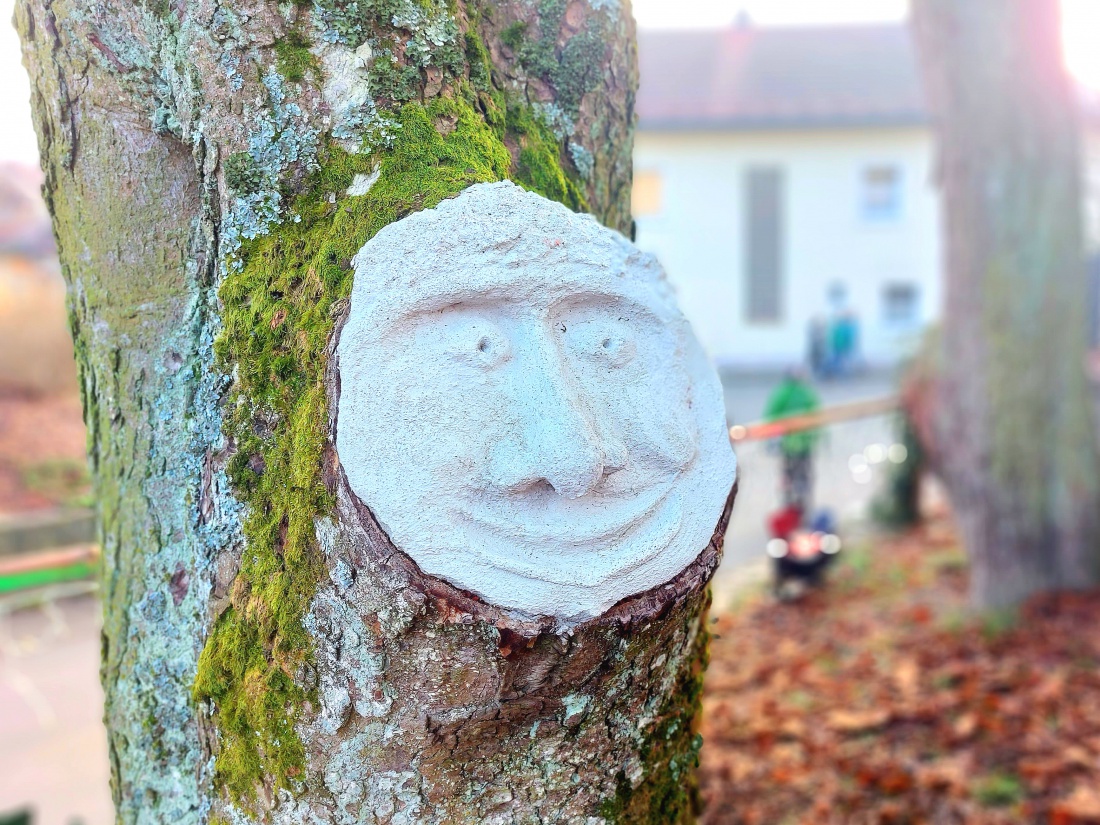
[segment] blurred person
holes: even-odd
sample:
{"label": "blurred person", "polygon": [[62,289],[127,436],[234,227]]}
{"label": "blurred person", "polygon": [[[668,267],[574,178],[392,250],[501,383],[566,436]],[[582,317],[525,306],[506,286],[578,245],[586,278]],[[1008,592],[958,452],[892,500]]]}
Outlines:
{"label": "blurred person", "polygon": [[770,516],[768,526],[772,540],[768,542],[767,553],[772,559],[774,595],[783,602],[799,596],[808,588],[822,586],[827,569],[832,565],[842,545],[836,533],[836,522],[831,511],[824,510],[807,520],[796,506],[787,506]]}
{"label": "blurred person", "polygon": [[[799,432],[789,433],[779,438],[778,447],[782,462],[782,494],[784,506],[796,508],[803,517],[810,512],[812,505],[813,477],[813,453],[819,437],[818,430],[806,430]],[[764,413],[765,420],[771,421],[814,412],[820,408],[820,402],[816,393],[810,385],[804,370],[797,368],[788,371],[768,399]]]}
{"label": "blurred person", "polygon": [[859,322],[858,315],[852,309],[844,309],[838,313],[832,322],[830,332],[831,368],[829,372],[834,376],[848,376],[854,371],[858,360],[859,340]]}

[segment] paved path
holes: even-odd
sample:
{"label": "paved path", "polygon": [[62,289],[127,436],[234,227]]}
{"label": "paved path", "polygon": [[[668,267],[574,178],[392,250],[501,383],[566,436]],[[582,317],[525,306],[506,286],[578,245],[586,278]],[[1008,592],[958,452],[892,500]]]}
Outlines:
{"label": "paved path", "polygon": [[[113,820],[109,791],[105,733],[102,724],[102,692],[98,680],[99,610],[96,600],[87,596],[0,617],[0,816],[31,804],[36,810],[35,825],[109,825]],[[727,538],[726,558],[715,579],[716,604],[720,608],[728,604],[734,590],[748,579],[761,577],[766,515],[775,507],[778,488],[778,461],[758,442],[738,448],[742,484]],[[819,457],[816,490],[817,501],[848,518],[863,512],[875,485],[857,483],[848,468],[848,458],[872,443],[890,441],[890,425],[884,418],[846,423],[832,428]],[[726,376],[726,400],[731,423],[757,420],[777,377]],[[831,404],[887,394],[892,387],[888,378],[875,377],[821,386],[824,403]]]}
{"label": "paved path", "polygon": [[106,735],[102,724],[103,696],[99,681],[99,603],[94,597],[85,596],[0,616],[0,817],[30,805],[35,809],[35,825],[109,825],[114,819],[108,786],[109,776]]}

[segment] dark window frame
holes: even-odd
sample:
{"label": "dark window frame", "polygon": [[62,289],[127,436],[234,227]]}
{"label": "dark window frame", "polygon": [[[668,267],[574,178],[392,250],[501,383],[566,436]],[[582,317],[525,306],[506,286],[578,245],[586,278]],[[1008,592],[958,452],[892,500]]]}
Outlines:
{"label": "dark window frame", "polygon": [[[900,220],[903,213],[905,176],[901,163],[882,162],[865,165],[860,174],[859,206],[861,218],[866,222],[874,224],[890,224]],[[874,181],[875,175],[889,176],[889,183]],[[878,198],[884,193],[888,193],[889,198]]]}
{"label": "dark window frame", "polygon": [[[920,323],[921,315],[921,289],[919,284],[913,281],[892,281],[883,284],[880,291],[881,307],[881,315],[884,325],[895,327],[907,327],[914,326]],[[898,295],[890,294],[908,291],[908,298],[898,301]],[[907,309],[908,313],[896,312],[898,308],[903,306]]]}
{"label": "dark window frame", "polygon": [[743,229],[743,316],[748,324],[777,325],[783,323],[786,313],[787,257],[786,170],[777,164],[748,166],[744,171],[742,183]]}

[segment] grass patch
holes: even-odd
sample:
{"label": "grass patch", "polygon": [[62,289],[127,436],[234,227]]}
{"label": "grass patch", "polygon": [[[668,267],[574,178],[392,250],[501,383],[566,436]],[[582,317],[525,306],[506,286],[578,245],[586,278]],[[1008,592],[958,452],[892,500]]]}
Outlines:
{"label": "grass patch", "polygon": [[20,469],[20,480],[25,488],[65,507],[76,508],[93,506],[94,500],[90,475],[86,461],[82,459],[58,458],[35,463]]}
{"label": "grass patch", "polygon": [[974,786],[972,794],[974,799],[984,807],[993,808],[1002,808],[1014,806],[1023,801],[1026,796],[1025,790],[1019,779],[1011,774],[995,773],[979,779]]}
{"label": "grass patch", "polygon": [[987,642],[994,642],[1016,629],[1019,622],[1019,612],[1015,609],[999,609],[986,612],[979,617],[979,622],[982,635]]}
{"label": "grass patch", "polygon": [[66,582],[83,580],[93,578],[98,573],[98,565],[86,561],[53,569],[22,572],[0,576],[0,594],[9,593],[31,588]]}

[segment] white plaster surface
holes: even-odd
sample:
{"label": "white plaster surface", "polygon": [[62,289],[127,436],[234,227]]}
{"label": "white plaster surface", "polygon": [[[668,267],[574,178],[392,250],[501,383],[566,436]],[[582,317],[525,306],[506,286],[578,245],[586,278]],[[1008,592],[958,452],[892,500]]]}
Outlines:
{"label": "white plaster surface", "polygon": [[336,445],[352,490],[369,506],[393,542],[429,573],[512,611],[576,622],[601,614],[621,599],[670,581],[708,545],[735,477],[735,461],[727,436],[719,379],[704,356],[657,261],[593,219],[506,182],[473,186],[459,196],[385,227],[357,254],[349,318],[338,345],[341,390]]}

